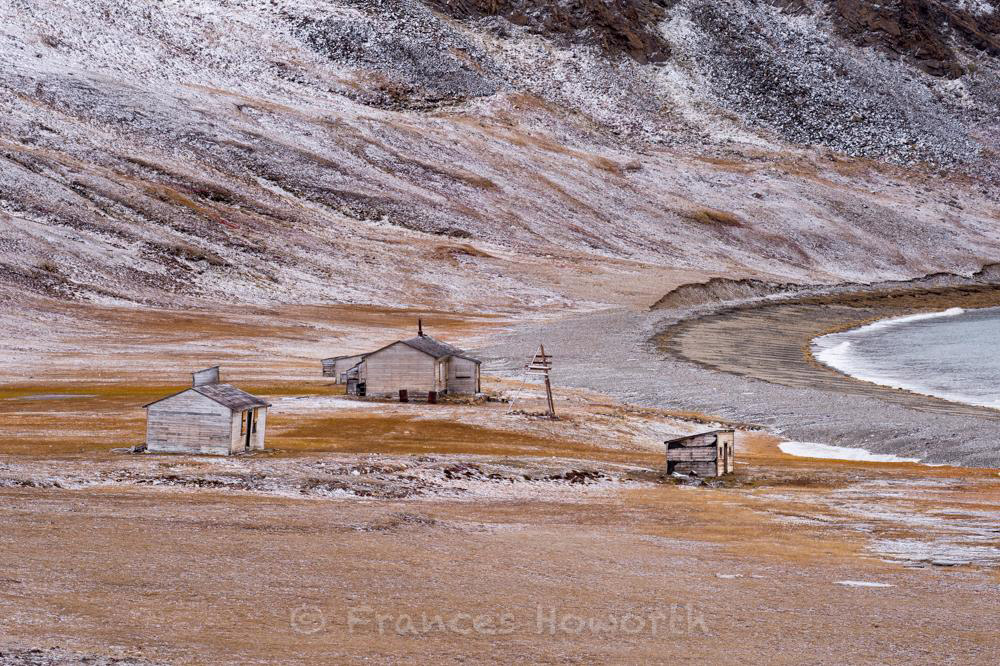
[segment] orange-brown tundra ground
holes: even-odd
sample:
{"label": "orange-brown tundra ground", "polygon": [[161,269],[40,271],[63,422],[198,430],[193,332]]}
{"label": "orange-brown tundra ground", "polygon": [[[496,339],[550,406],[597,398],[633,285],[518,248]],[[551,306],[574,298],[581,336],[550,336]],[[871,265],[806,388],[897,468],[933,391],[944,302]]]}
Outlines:
{"label": "orange-brown tundra ground", "polygon": [[[997,663],[1000,608],[1000,479],[995,470],[812,460],[785,456],[769,434],[740,431],[737,474],[719,485],[689,486],[661,474],[663,435],[705,427],[684,415],[630,407],[584,391],[559,391],[560,421],[505,415],[506,403],[414,405],[350,401],[318,374],[317,362],[330,321],[349,321],[329,336],[350,348],[376,331],[391,338],[406,334],[410,313],[359,311],[350,319],[343,312],[304,307],[262,327],[253,315],[186,313],[183,318],[95,309],[80,321],[103,322],[60,342],[54,355],[26,362],[0,389],[0,646],[9,661],[32,659],[61,663],[96,658],[175,663],[436,663],[502,661],[541,663]],[[218,460],[180,456],[130,455],[111,451],[142,441],[143,404],[184,384],[186,370],[217,359],[233,369],[228,378],[273,400],[266,454]],[[461,342],[505,324],[498,318],[442,316],[441,336]],[[318,468],[343,492],[306,492]],[[510,395],[512,383],[490,378],[485,387],[494,396]],[[377,475],[377,492],[353,492]]]}

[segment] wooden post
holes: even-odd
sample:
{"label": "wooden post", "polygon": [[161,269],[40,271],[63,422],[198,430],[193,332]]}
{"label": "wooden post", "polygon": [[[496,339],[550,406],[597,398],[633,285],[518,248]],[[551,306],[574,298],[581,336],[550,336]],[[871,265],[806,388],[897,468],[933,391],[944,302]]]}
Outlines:
{"label": "wooden post", "polygon": [[546,373],[544,381],[547,395],[548,409],[548,416],[551,418],[555,418],[556,414],[555,413],[554,402],[551,387],[550,378]]}
{"label": "wooden post", "polygon": [[[544,374],[544,383],[547,397],[548,415],[551,419],[556,417],[553,398],[549,372],[547,368]],[[543,364],[549,366],[551,365],[545,353],[544,345],[540,343],[539,354],[540,358]]]}

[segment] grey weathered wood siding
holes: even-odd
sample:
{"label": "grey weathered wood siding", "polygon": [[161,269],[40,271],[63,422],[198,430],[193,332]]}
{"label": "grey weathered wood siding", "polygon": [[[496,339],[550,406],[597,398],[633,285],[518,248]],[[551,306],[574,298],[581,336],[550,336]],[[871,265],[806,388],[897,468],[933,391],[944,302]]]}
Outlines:
{"label": "grey weathered wood siding", "polygon": [[479,365],[471,360],[457,357],[448,358],[447,390],[449,394],[474,394],[479,392]]}
{"label": "grey weathered wood siding", "polygon": [[[238,453],[246,450],[245,443],[245,434],[243,430],[243,425],[247,417],[247,411],[233,412],[232,417],[232,425],[230,446],[229,453]],[[251,411],[256,411],[257,429],[251,436],[250,446],[251,450],[264,450],[267,409],[262,407],[258,407]]]}
{"label": "grey weathered wood siding", "polygon": [[721,430],[713,432],[700,434],[667,443],[666,459],[668,472],[696,473],[700,476],[716,476],[734,472],[735,431]]}
{"label": "grey weathered wood siding", "polygon": [[323,376],[334,377],[337,384],[342,383],[342,378],[343,374],[359,363],[363,359],[363,355],[358,355],[342,358],[333,358],[325,359],[321,360]]}
{"label": "grey weathered wood siding", "polygon": [[719,476],[718,465],[715,461],[712,462],[676,462],[672,471],[683,474],[687,474],[694,473],[701,477],[708,477]]}
{"label": "grey weathered wood siding", "polygon": [[148,451],[161,452],[227,454],[231,452],[232,430],[231,410],[192,390],[189,390],[151,405],[147,409],[147,432],[146,443]]}
{"label": "grey weathered wood siding", "polygon": [[719,433],[715,432],[710,432],[691,436],[675,443],[683,447],[700,447],[714,445],[718,442]]}
{"label": "grey weathered wood siding", "polygon": [[337,383],[341,382],[342,375],[359,363],[362,359],[361,355],[335,360],[334,369],[335,375],[337,379]]}
{"label": "grey weathered wood siding", "polygon": [[236,453],[245,450],[244,437],[242,430],[243,422],[246,417],[246,412],[232,412],[231,419],[231,430],[230,445],[228,453]]}
{"label": "grey weathered wood siding", "polygon": [[193,373],[193,386],[200,386],[208,384],[216,384],[220,382],[220,370],[218,366],[198,371]]}
{"label": "grey weathered wood siding", "polygon": [[670,472],[686,473],[695,472],[700,476],[709,477],[723,475],[725,467],[720,445],[716,444],[710,446],[688,447],[681,447],[667,450],[667,467]]}
{"label": "grey weathered wood siding", "polygon": [[265,434],[268,408],[257,408],[257,432],[251,443],[251,449],[256,450],[263,450],[265,447]]}
{"label": "grey weathered wood siding", "polygon": [[444,377],[438,377],[438,362],[432,357],[405,344],[398,342],[367,356],[364,365],[364,378],[367,395],[392,395],[403,389],[416,393],[441,390]]}
{"label": "grey weathered wood siding", "polygon": [[722,450],[723,465],[721,465],[720,474],[734,472],[735,449],[735,432],[719,432],[719,440]]}
{"label": "grey weathered wood siding", "polygon": [[672,449],[668,451],[668,461],[703,462],[716,461],[719,457],[719,452],[717,446],[709,446],[705,447],[696,447]]}

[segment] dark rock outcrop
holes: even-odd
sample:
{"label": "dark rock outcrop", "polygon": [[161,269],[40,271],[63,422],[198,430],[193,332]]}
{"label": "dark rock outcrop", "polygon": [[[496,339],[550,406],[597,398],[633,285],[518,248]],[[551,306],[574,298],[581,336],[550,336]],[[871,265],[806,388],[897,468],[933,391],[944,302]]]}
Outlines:
{"label": "dark rock outcrop", "polygon": [[427,0],[428,4],[453,17],[461,19],[473,19],[487,17],[499,17],[565,44],[571,43],[596,45],[609,55],[625,54],[640,63],[664,62],[670,56],[670,47],[657,29],[658,23],[665,18],[667,8],[674,3],[669,0]]}
{"label": "dark rock outcrop", "polygon": [[955,46],[964,46],[994,56],[1000,55],[1000,17],[995,13],[974,13],[965,8],[955,7],[939,0],[894,0],[890,2],[873,2],[869,0],[829,0],[835,23],[841,34],[861,46],[877,46],[889,53],[906,59],[927,73],[938,77],[958,78],[966,72]]}

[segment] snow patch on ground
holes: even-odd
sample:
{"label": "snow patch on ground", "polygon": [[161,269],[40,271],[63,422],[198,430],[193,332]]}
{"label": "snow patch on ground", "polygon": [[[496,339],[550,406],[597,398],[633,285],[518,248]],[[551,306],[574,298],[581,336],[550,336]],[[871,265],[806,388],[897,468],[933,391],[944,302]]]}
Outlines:
{"label": "snow patch on ground", "polygon": [[[940,539],[929,541],[914,539],[882,539],[874,542],[871,548],[874,552],[913,564],[929,564],[935,566],[950,566],[971,565],[994,566],[1000,561],[1000,548],[963,541],[947,541]],[[981,538],[995,540],[997,534],[984,534]],[[974,535],[968,535],[966,540],[974,540]]]}
{"label": "snow patch on ground", "polygon": [[872,453],[864,449],[838,446],[820,443],[787,441],[779,444],[779,449],[786,454],[801,457],[852,461],[898,463],[920,463],[920,458],[906,458],[890,454],[880,454]]}

